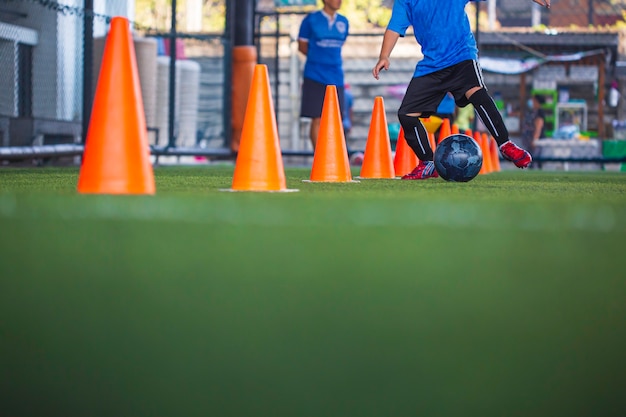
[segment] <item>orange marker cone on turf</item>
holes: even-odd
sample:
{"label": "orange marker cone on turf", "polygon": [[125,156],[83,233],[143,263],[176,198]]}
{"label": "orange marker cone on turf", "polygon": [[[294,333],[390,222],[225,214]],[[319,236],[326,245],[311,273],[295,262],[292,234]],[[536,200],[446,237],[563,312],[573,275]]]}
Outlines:
{"label": "orange marker cone on turf", "polygon": [[499,153],[497,144],[494,138],[493,137],[489,137],[489,146],[491,158],[492,167],[493,171],[497,172],[501,172],[501,168],[499,158]]}
{"label": "orange marker cone on turf", "polygon": [[390,140],[383,98],[381,95],[375,98],[366,146],[362,165],[360,173],[360,178],[395,178],[395,173],[393,160],[391,150]]}
{"label": "orange marker cone on turf", "polygon": [[486,159],[485,150],[483,143],[482,137],[480,132],[476,131],[475,130],[473,137],[479,146],[481,150],[483,158],[483,161],[479,174],[480,175],[488,173],[487,168],[487,163]]}
{"label": "orange marker cone on turf", "polygon": [[484,157],[487,163],[487,172],[490,173],[494,171],[494,169],[491,154],[489,143],[489,137],[486,133],[482,133],[483,144],[484,148],[483,152],[486,157]]}
{"label": "orange marker cone on turf", "polygon": [[79,193],[110,194],[154,194],[156,190],[153,171],[150,159],[150,153],[144,109],[134,47],[128,20],[122,17],[112,17],[110,28],[106,41],[91,114],[77,187]]}
{"label": "orange marker cone on turf", "polygon": [[419,163],[419,159],[406,141],[403,130],[401,127],[400,129],[396,146],[396,150],[394,158],[394,171],[396,176],[402,176],[411,172]]}
{"label": "orange marker cone on turf", "polygon": [[457,124],[452,124],[451,129],[451,134],[459,134],[460,132],[459,128]]}
{"label": "orange marker cone on turf", "polygon": [[257,64],[254,68],[252,81],[246,107],[238,153],[232,183],[232,191],[298,191],[287,189],[283,163],[274,108],[270,88],[267,66],[262,64]]}
{"label": "orange marker cone on turf", "polygon": [[314,152],[314,157],[310,179],[311,182],[351,182],[352,178],[346,144],[336,86],[329,84],[326,88],[320,123],[319,133]]}

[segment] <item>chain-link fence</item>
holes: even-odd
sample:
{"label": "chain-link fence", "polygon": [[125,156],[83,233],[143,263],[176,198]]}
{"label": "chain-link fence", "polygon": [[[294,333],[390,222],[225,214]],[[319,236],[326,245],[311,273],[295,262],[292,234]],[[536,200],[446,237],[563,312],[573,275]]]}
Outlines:
{"label": "chain-link fence", "polygon": [[[185,147],[207,146],[220,147],[224,145],[224,99],[226,91],[224,84],[224,34],[176,34],[175,95],[172,99],[174,106],[170,106],[170,33],[139,26],[133,19],[135,4],[130,0],[110,0],[93,3],[76,0],[61,2],[42,0],[8,0],[0,4],[0,145],[7,147],[42,145],[65,143],[81,143],[86,129],[92,99],[97,87],[97,80],[110,19],[114,16],[122,16],[129,20],[133,29],[133,40],[150,143],[154,146]],[[170,137],[169,120],[173,120],[174,137]],[[88,4],[94,4],[93,8],[86,8]]]}

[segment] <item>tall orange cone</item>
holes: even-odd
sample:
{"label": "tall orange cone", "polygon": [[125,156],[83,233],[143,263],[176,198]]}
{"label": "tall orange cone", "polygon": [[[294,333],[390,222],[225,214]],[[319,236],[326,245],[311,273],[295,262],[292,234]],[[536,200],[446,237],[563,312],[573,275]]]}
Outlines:
{"label": "tall orange cone", "polygon": [[314,156],[310,178],[310,182],[351,182],[352,178],[346,144],[336,86],[329,84],[326,88],[317,142],[314,152]]}
{"label": "tall orange cone", "polygon": [[376,178],[380,179],[387,178],[395,178],[395,173],[392,155],[386,115],[383,97],[378,95],[374,100],[374,103],[367,141],[362,165],[360,173],[360,178]]}
{"label": "tall orange cone", "polygon": [[451,135],[451,128],[450,119],[446,118],[444,118],[441,126],[439,131],[439,135],[437,143],[440,143],[442,140]]}
{"label": "tall orange cone", "polygon": [[86,140],[77,186],[78,193],[110,194],[155,194],[156,190],[153,171],[150,159],[150,153],[144,109],[134,47],[128,20],[122,17],[113,17],[105,45]]}
{"label": "tall orange cone", "polygon": [[406,141],[403,130],[401,127],[400,130],[396,146],[396,150],[394,158],[394,171],[396,176],[402,176],[411,172],[419,163],[419,159]]}
{"label": "tall orange cone", "polygon": [[489,146],[490,150],[491,160],[493,171],[497,172],[501,172],[501,167],[499,159],[499,153],[497,144],[494,138],[493,137],[489,137]]}
{"label": "tall orange cone", "polygon": [[283,163],[274,108],[270,88],[267,66],[262,64],[257,64],[254,68],[252,81],[244,118],[240,142],[232,182],[232,191],[298,191],[287,189]]}

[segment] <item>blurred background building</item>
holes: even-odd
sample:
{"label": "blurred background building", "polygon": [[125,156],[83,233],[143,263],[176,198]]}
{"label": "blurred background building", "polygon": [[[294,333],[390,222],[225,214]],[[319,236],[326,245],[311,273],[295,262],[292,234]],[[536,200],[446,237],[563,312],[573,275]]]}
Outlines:
{"label": "blurred background building", "polygon": [[[132,25],[151,145],[206,149],[228,148],[230,99],[230,49],[233,43],[233,22],[227,11],[238,2],[190,0],[178,2],[175,35],[170,31],[172,1],[110,0],[79,1],[10,0],[0,3],[0,145],[4,147],[82,142],[94,89],[109,19],[113,16],[126,16]],[[518,134],[526,98],[534,91],[541,91],[551,98],[551,131],[558,129],[558,104],[584,103],[584,134],[608,140],[616,136],[613,128],[626,119],[623,97],[626,84],[625,2],[621,0],[553,0],[551,10],[542,9],[529,0],[489,0],[480,4],[478,12],[471,4],[467,10],[480,47],[482,64],[487,84],[497,99],[512,135]],[[350,18],[352,31],[344,51],[346,77],[355,97],[351,148],[365,148],[374,96],[384,96],[389,124],[397,123],[396,111],[417,59],[414,39],[410,36],[401,39],[394,51],[392,68],[377,82],[369,73],[376,60],[392,1],[371,0],[364,2],[345,0],[342,12]],[[253,28],[259,63],[268,65],[282,149],[310,151],[306,133],[306,120],[299,119],[299,87],[304,60],[294,48],[299,23],[306,13],[315,8],[310,2],[259,0],[254,4]],[[176,50],[176,69],[170,72],[171,44]],[[618,90],[618,102],[608,102],[611,88]],[[169,84],[174,73],[175,97],[169,97]],[[174,124],[170,138],[170,118]]]}

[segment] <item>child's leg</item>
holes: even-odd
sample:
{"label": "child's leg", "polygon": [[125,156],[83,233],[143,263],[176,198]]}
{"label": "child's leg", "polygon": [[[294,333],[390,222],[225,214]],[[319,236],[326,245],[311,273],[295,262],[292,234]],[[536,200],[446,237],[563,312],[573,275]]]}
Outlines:
{"label": "child's leg", "polygon": [[402,114],[398,114],[398,117],[403,129],[406,142],[421,161],[432,161],[434,156],[428,138],[428,134],[424,126],[420,120],[419,117]]}

